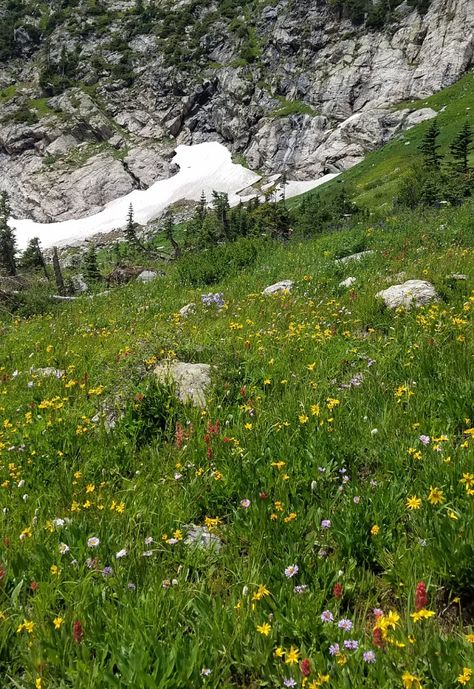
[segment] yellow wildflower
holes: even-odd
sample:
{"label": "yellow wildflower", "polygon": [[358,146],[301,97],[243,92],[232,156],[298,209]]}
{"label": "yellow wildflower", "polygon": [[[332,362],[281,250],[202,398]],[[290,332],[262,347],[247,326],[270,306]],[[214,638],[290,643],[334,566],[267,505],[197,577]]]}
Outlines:
{"label": "yellow wildflower", "polygon": [[415,495],[412,496],[407,498],[406,503],[406,507],[411,510],[419,509],[421,505],[421,499],[419,498]]}
{"label": "yellow wildflower", "polygon": [[443,504],[444,500],[445,500],[443,491],[442,490],[438,488],[434,488],[430,486],[430,490],[427,500],[433,505]]}
{"label": "yellow wildflower", "polygon": [[266,623],[263,624],[256,627],[258,633],[263,634],[261,635],[267,636],[270,634],[271,628],[270,624]]}
{"label": "yellow wildflower", "polygon": [[299,652],[299,650],[293,646],[291,646],[291,647],[287,654],[286,653],[285,663],[290,665],[299,663],[298,662]]}

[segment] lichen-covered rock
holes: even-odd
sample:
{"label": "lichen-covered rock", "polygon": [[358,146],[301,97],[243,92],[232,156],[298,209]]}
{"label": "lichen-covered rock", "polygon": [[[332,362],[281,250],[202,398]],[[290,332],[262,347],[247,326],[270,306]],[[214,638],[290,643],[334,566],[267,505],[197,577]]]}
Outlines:
{"label": "lichen-covered rock", "polygon": [[291,291],[292,287],[294,286],[294,282],[291,280],[284,280],[277,283],[271,285],[265,288],[262,293],[264,295],[270,295],[281,292],[287,292]]}
{"label": "lichen-covered rock", "polygon": [[383,300],[387,308],[394,309],[401,307],[409,309],[413,306],[422,306],[437,300],[438,296],[434,287],[430,282],[419,280],[409,280],[402,284],[392,286],[380,292],[375,295]]}
{"label": "lichen-covered rock", "polygon": [[211,366],[207,364],[197,363],[189,363],[177,361],[162,362],[155,368],[154,373],[159,382],[166,384],[170,383],[175,386],[177,397],[184,403],[190,403],[195,406],[203,408],[206,406],[206,392],[211,382]]}

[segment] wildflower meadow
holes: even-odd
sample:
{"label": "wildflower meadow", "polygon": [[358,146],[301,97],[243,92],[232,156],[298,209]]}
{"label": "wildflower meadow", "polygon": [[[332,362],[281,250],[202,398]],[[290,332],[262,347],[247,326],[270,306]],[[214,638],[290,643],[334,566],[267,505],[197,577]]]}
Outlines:
{"label": "wildflower meadow", "polygon": [[[474,687],[474,544],[473,205],[403,214],[378,223],[362,220],[353,229],[286,246],[262,239],[254,263],[209,286],[190,287],[175,265],[154,283],[126,285],[102,295],[54,305],[53,312],[28,318],[15,317],[0,323],[0,682],[1,689],[217,689],[270,687],[406,689]],[[205,408],[178,401],[171,384],[158,383],[153,371],[160,362],[172,360],[211,365],[211,380]],[[375,294],[407,279],[425,279],[435,286],[439,298],[421,308],[388,310]],[[295,282],[292,289],[265,296],[262,289],[284,278]],[[336,262],[360,250],[371,251],[358,261]],[[178,311],[191,301],[197,305],[183,316]],[[339,284],[352,276],[350,287]]]}

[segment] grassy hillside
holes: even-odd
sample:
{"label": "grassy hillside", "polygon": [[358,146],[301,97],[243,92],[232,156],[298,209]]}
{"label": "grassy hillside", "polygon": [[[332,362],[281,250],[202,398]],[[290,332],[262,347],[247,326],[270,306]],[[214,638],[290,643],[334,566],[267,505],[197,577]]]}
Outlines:
{"label": "grassy hillside", "polygon": [[[276,687],[454,688],[468,682],[474,666],[473,595],[474,390],[472,319],[474,303],[473,204],[459,208],[406,213],[376,226],[365,224],[303,243],[259,243],[247,268],[231,273],[214,288],[226,301],[222,310],[201,303],[202,290],[183,287],[179,265],[149,285],[133,284],[104,295],[58,306],[55,314],[13,320],[0,326],[0,526],[0,672],[2,689],[118,689]],[[153,367],[166,358],[215,366],[206,411],[176,402],[170,387],[154,384]],[[435,304],[410,311],[387,312],[375,295],[380,289],[412,277],[432,281],[441,299]],[[185,543],[192,525],[202,527],[218,546],[200,548]],[[296,281],[292,292],[264,298],[261,289],[282,278]],[[334,259],[366,248],[374,251],[364,261],[340,265]],[[177,311],[190,300],[197,303],[196,313],[183,320]],[[338,286],[349,275],[357,278],[351,290]],[[45,366],[62,372],[61,378],[39,372]],[[359,178],[367,186],[371,161]],[[395,156],[396,143],[378,157]],[[104,425],[114,416],[116,424],[109,432]],[[450,277],[453,273],[467,274],[467,281]]]}
{"label": "grassy hillside", "polygon": [[[357,203],[374,211],[385,212],[391,207],[393,198],[397,192],[403,177],[409,173],[413,167],[418,168],[422,162],[419,148],[422,138],[430,124],[429,120],[400,134],[384,147],[368,155],[362,162],[316,192],[309,192],[309,195],[320,192],[323,196],[344,182],[353,189]],[[474,73],[470,72],[452,86],[426,99],[399,104],[396,109],[408,107],[414,109],[429,107],[438,112],[438,120],[441,132],[439,137],[440,151],[449,160],[449,145],[467,120],[474,128]],[[292,202],[296,205],[302,201],[300,196]],[[474,153],[471,153],[471,163],[474,163]]]}

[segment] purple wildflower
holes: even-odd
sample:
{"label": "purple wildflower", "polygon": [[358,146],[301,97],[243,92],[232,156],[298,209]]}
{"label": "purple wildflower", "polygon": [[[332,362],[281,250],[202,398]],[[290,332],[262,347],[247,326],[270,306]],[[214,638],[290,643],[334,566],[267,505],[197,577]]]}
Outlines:
{"label": "purple wildflower", "polygon": [[359,642],[358,641],[353,639],[349,639],[344,641],[344,647],[349,650],[357,650],[359,646]]}
{"label": "purple wildflower", "polygon": [[331,527],[331,521],[328,519],[323,519],[321,522],[321,528],[326,529],[332,528]]}
{"label": "purple wildflower", "polygon": [[374,651],[370,650],[363,653],[363,658],[365,662],[371,664],[375,663],[376,659],[376,655],[375,655]]}
{"label": "purple wildflower", "polygon": [[289,565],[284,571],[285,575],[287,578],[291,578],[297,574],[299,570],[299,568],[297,564],[292,564],[294,565]]}
{"label": "purple wildflower", "polygon": [[332,612],[328,610],[325,610],[321,615],[321,621],[325,623],[330,623],[334,621],[334,618]]}
{"label": "purple wildflower", "polygon": [[348,632],[352,629],[353,625],[352,621],[346,618],[342,618],[338,623],[338,628]]}
{"label": "purple wildflower", "polygon": [[338,643],[333,643],[329,648],[329,652],[331,656],[334,656],[339,654],[340,652],[340,647]]}
{"label": "purple wildflower", "polygon": [[423,434],[419,436],[419,439],[422,444],[426,446],[427,445],[430,443],[430,436],[428,436]]}

